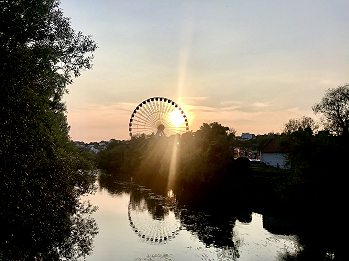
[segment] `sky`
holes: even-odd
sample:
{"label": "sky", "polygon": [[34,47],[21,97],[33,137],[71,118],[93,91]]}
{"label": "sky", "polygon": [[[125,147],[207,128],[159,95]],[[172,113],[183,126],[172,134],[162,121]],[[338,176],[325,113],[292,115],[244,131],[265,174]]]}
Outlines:
{"label": "sky", "polygon": [[83,72],[68,88],[70,93],[64,97],[67,107],[71,139],[88,142],[115,139],[129,139],[128,125],[132,112],[139,103],[151,97],[166,97],[178,103],[187,114],[190,130],[197,131],[203,123],[216,122],[235,129],[238,136],[245,132],[260,134],[281,131],[288,119],[308,116],[318,119],[311,109],[314,104],[320,101],[326,90],[349,83],[349,1],[280,1],[180,0],[117,0],[63,0],[61,6],[65,17],[70,17],[72,28],[91,36],[100,47],[94,52],[93,69]]}

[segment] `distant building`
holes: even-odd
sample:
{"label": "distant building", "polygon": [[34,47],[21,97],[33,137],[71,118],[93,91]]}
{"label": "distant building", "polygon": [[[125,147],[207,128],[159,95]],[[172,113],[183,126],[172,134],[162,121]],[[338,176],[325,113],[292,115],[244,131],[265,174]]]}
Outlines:
{"label": "distant building", "polygon": [[263,148],[261,151],[260,156],[260,161],[263,162],[268,165],[278,168],[284,169],[288,169],[289,168],[286,164],[286,151],[282,149],[279,143],[279,138],[273,138],[268,141],[268,142]]}
{"label": "distant building", "polygon": [[242,133],[241,138],[241,140],[250,140],[254,138],[256,136],[254,134],[246,133]]}
{"label": "distant building", "polygon": [[99,149],[106,149],[106,148],[108,144],[108,142],[106,141],[100,141],[98,145],[99,145]]}
{"label": "distant building", "polygon": [[236,138],[241,141],[245,141],[250,140],[255,138],[255,135],[254,134],[246,133],[242,133],[242,135],[237,137]]}
{"label": "distant building", "polygon": [[89,143],[88,148],[94,152],[94,153],[98,153],[99,151],[97,148],[96,149],[94,144],[90,144]]}

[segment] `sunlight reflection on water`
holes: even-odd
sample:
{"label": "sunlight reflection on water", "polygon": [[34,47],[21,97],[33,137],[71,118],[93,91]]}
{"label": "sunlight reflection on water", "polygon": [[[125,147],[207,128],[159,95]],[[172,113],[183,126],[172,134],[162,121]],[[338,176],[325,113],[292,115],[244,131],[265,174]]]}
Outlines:
{"label": "sunlight reflection on water", "polygon": [[278,254],[282,254],[286,251],[293,253],[297,250],[297,236],[276,235],[269,232],[263,228],[263,216],[254,212],[252,215],[252,221],[248,224],[237,221],[234,228],[234,234],[241,240],[240,245],[239,251],[241,256],[241,260],[277,260]]}

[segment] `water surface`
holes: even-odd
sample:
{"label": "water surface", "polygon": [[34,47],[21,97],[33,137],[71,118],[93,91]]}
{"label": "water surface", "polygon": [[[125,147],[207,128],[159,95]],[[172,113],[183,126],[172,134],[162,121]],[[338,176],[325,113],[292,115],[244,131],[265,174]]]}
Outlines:
{"label": "water surface", "polygon": [[166,196],[159,195],[146,188],[130,183],[118,183],[112,188],[99,188],[95,195],[84,197],[100,208],[94,215],[99,227],[99,233],[94,240],[94,249],[92,255],[86,258],[87,261],[112,260],[224,260],[239,260],[243,261],[254,260],[278,260],[287,251],[292,253],[298,249],[297,237],[293,235],[287,235],[273,234],[267,230],[271,219],[254,212],[246,219],[240,220],[230,215],[226,216],[219,214],[195,211],[177,205],[175,197],[171,192]]}

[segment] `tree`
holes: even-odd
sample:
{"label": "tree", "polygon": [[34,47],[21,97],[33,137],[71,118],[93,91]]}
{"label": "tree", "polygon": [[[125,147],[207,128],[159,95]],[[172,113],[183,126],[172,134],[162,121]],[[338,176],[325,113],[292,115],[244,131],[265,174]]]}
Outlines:
{"label": "tree", "polygon": [[[71,84],[74,77],[80,76],[81,70],[91,68],[92,54],[97,47],[91,38],[73,30],[70,26],[70,20],[64,17],[58,0],[39,1],[35,0],[6,0],[0,2],[0,20],[2,25],[0,35],[0,86],[1,90],[0,103],[0,222],[7,227],[0,231],[0,260],[25,260],[29,259],[52,260],[59,259],[62,254],[70,257],[88,254],[91,250],[91,246],[80,247],[79,254],[67,242],[77,242],[76,239],[68,241],[72,235],[78,233],[85,234],[74,225],[74,220],[80,220],[80,212],[90,213],[94,210],[88,206],[84,209],[79,201],[79,196],[92,190],[95,172],[79,169],[82,165],[89,168],[68,136],[69,129],[65,113],[66,109],[61,97],[67,92],[67,85]],[[89,232],[93,236],[96,232],[92,220]]]}
{"label": "tree", "polygon": [[311,117],[303,116],[302,118],[298,119],[291,119],[285,124],[284,128],[283,133],[288,134],[290,134],[297,131],[302,130],[304,131],[305,129],[309,128],[314,132],[316,132],[317,131],[319,127],[318,125]]}
{"label": "tree", "polygon": [[315,113],[321,113],[325,118],[325,125],[326,129],[337,135],[341,135],[347,137],[349,133],[349,84],[328,89],[325,94],[321,101],[313,106],[312,108]]}

